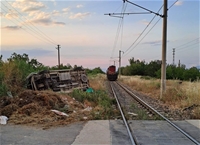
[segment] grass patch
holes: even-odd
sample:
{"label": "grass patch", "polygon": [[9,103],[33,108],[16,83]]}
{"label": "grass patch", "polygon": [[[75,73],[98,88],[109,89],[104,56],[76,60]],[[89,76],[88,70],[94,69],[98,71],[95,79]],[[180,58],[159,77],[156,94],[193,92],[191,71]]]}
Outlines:
{"label": "grass patch", "polygon": [[86,102],[90,102],[90,105],[94,108],[91,113],[94,119],[98,120],[99,119],[110,119],[114,117],[117,112],[112,106],[115,105],[116,102],[112,99],[108,97],[107,93],[103,90],[99,90],[95,91],[92,93],[84,92],[80,90],[75,90],[69,95],[74,98],[78,101],[82,102],[84,104]]}
{"label": "grass patch", "polygon": [[154,115],[152,116],[148,115],[146,111],[143,109],[139,108],[136,104],[132,104],[131,106],[131,110],[133,110],[135,114],[137,114],[137,116],[136,116],[132,119],[143,120],[152,120],[150,119],[157,120],[161,120],[161,119],[158,115]]}
{"label": "grass patch", "polygon": [[[194,105],[200,105],[200,82],[196,81],[196,82],[183,81],[181,82],[178,80],[166,80],[166,92],[161,100],[163,103],[174,109],[183,109],[190,106]],[[149,79],[142,78],[138,76],[122,76],[121,81],[125,84],[126,84],[133,89],[143,93],[155,99],[160,99],[160,79]],[[200,107],[195,108],[197,109],[191,110],[193,111],[193,115],[194,117],[199,119],[200,117]]]}
{"label": "grass patch", "polygon": [[96,75],[89,75],[88,77],[90,86],[95,90],[105,90],[106,88],[104,84],[105,84],[106,76],[105,74],[98,74]]}

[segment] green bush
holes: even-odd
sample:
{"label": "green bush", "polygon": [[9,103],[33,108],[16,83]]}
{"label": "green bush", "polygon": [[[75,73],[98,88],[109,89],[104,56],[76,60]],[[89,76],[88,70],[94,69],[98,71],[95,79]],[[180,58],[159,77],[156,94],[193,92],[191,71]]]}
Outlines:
{"label": "green bush", "polygon": [[47,67],[44,66],[35,59],[31,59],[30,61],[27,54],[20,55],[20,54],[13,53],[10,58],[8,58],[5,62],[0,59],[0,96],[6,95],[7,90],[8,91],[11,91],[14,95],[18,93],[25,85],[25,81],[27,76],[32,72],[37,72],[41,70],[43,70]]}

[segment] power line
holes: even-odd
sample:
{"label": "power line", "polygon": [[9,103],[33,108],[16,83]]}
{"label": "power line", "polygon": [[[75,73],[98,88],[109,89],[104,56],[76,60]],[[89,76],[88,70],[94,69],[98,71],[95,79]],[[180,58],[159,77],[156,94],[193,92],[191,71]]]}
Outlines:
{"label": "power line", "polygon": [[179,52],[185,49],[187,49],[192,48],[190,47],[198,44],[200,43],[200,42],[199,42],[192,44],[188,46],[186,46],[182,48],[177,49],[178,52],[179,50]]}
{"label": "power line", "polygon": [[[142,35],[148,27],[153,20],[154,20],[156,15],[154,15],[154,16],[150,22],[142,32],[139,36],[127,50],[125,51],[124,55],[125,57],[128,53],[126,53],[137,41]],[[152,27],[145,35],[131,50],[129,53],[133,50],[136,46],[138,46],[141,41],[147,36],[147,33],[148,35],[150,31],[156,26],[159,21],[160,21],[161,17],[159,19]],[[173,5],[174,7],[174,4],[179,0],[176,0],[168,9],[168,10],[172,8]],[[159,12],[162,8],[164,6],[161,6],[161,7],[158,11],[157,13],[159,13]]]}
{"label": "power line", "polygon": [[[111,59],[113,57],[115,49],[116,49],[117,42],[119,37],[120,30],[123,24],[123,17],[119,17],[121,18],[119,21],[117,31],[115,38],[114,44],[111,56]],[[123,2],[123,6],[121,12],[125,11],[125,7]]]}
{"label": "power line", "polygon": [[[28,22],[30,23],[24,21],[21,17],[19,17],[22,21],[22,22],[26,23],[29,27],[44,39],[55,45],[57,44],[57,43],[45,34],[35,26],[34,25],[32,22]],[[26,18],[16,9],[8,2],[5,0],[17,13],[27,20],[29,19]],[[31,27],[29,24],[29,23],[32,25]],[[35,30],[36,28],[37,30],[38,31]],[[3,5],[5,6],[4,3]],[[9,9],[7,6],[6,7]]]}
{"label": "power line", "polygon": [[[141,40],[129,51],[129,53],[136,47],[140,44],[140,43],[150,32],[157,24],[161,19],[160,17],[156,22],[150,29],[142,38],[143,39],[139,39]],[[128,52],[124,55],[125,57],[128,53]]]}
{"label": "power line", "polygon": [[[131,44],[131,46],[125,51],[124,54],[128,54],[126,52],[128,52],[130,49],[133,50],[139,43],[134,47],[133,48],[132,47],[139,39],[142,35],[150,25],[153,21],[155,19],[156,15],[154,15],[154,17],[151,20],[148,25],[145,27],[145,29],[142,31],[142,33],[141,32],[137,39]],[[161,8],[158,10],[158,13],[162,9],[163,6],[161,6]],[[150,31],[146,34],[145,37]],[[150,30],[152,30],[152,29],[155,25]],[[161,18],[159,19],[160,20]],[[140,42],[142,42],[140,41]],[[157,23],[156,23],[157,24]],[[143,37],[144,38],[144,37]],[[132,49],[131,48],[132,48]]]}
{"label": "power line", "polygon": [[176,0],[168,9],[168,10],[172,8],[179,0]]}
{"label": "power line", "polygon": [[180,48],[186,45],[190,44],[190,43],[198,40],[198,42],[200,37],[196,38],[191,41],[185,43],[174,48]]}
{"label": "power line", "polygon": [[[37,39],[42,41],[40,38],[31,33],[25,29],[21,27],[18,28],[22,29],[31,35],[37,38]],[[17,25],[19,25],[13,21],[10,19],[9,19],[11,22]],[[7,11],[5,9],[1,7],[2,11],[3,9],[5,13]],[[18,22],[19,22],[19,21],[18,20]],[[47,42],[46,41],[46,43],[47,43]]]}
{"label": "power line", "polygon": [[[123,14],[122,23],[121,36],[121,40],[120,49],[122,49],[122,43],[123,37],[123,33],[124,21],[124,14]],[[127,5],[126,3],[123,13],[124,13],[125,13]]]}
{"label": "power line", "polygon": [[138,7],[145,10],[158,16],[162,17],[164,16],[158,13],[159,12],[156,13],[150,10],[139,5],[134,3],[127,0],[125,0],[125,1]]}
{"label": "power line", "polygon": [[[190,44],[190,43],[195,41],[199,39],[200,37],[194,39],[193,40],[180,45],[176,47],[173,47],[177,49],[175,50],[179,52],[182,51],[186,50],[184,49],[190,49],[188,48],[192,49],[195,47],[191,47],[193,48],[190,47],[200,43],[200,41],[193,44]],[[167,53],[171,53],[171,49],[170,51],[169,48]],[[159,56],[158,55],[153,58],[158,58]],[[191,45],[186,45],[189,44]],[[184,47],[183,48],[183,46],[184,46]]]}
{"label": "power line", "polygon": [[[55,45],[57,44],[54,40],[49,37],[40,30],[31,22],[29,23],[31,24],[30,26],[28,22],[26,22],[20,17],[19,17],[22,22],[27,24],[28,25],[24,25],[25,27],[31,31],[36,34],[36,32],[38,36],[39,36],[46,41],[47,41],[52,44]],[[23,16],[19,11],[12,6],[9,2],[5,0],[17,13],[27,20],[29,20]],[[4,6],[5,7],[9,10],[12,10],[7,7],[9,6],[6,6],[6,5],[2,3]],[[16,19],[17,21],[21,23],[20,21]]]}

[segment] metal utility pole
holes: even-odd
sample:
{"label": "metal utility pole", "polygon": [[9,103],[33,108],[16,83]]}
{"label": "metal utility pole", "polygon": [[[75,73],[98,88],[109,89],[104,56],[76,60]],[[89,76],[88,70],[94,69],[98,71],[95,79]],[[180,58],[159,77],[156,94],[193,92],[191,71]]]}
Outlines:
{"label": "metal utility pole", "polygon": [[167,6],[168,8],[167,0],[164,0],[163,9],[163,29],[162,44],[162,60],[161,75],[161,91],[160,98],[162,98],[163,94],[164,92],[165,94],[166,88],[166,57],[167,41]]}
{"label": "metal utility pole", "polygon": [[173,65],[175,65],[175,48],[173,48]]}
{"label": "metal utility pole", "polygon": [[59,47],[55,48],[58,50],[58,68],[60,68],[60,45],[56,45]]}
{"label": "metal utility pole", "polygon": [[[160,94],[160,98],[162,98],[163,94],[164,92],[165,94],[166,88],[166,57],[167,41],[167,18],[168,4],[168,0],[163,0],[163,15],[161,15],[158,13],[156,13],[148,9],[138,5],[134,3],[127,0],[123,0],[123,2],[127,2],[136,6],[149,12],[150,13],[152,13],[163,18],[163,30],[162,35],[163,33],[162,38],[162,58],[161,75],[161,85]],[[119,59],[119,75],[121,72],[120,73],[121,62],[121,57]],[[117,14],[114,13],[110,13],[108,14],[104,14],[107,15],[112,16]],[[132,14],[130,13],[119,13],[120,15],[125,14]],[[142,12],[141,14],[143,14]],[[120,18],[122,18],[121,16]],[[121,55],[121,51],[120,54]]]}

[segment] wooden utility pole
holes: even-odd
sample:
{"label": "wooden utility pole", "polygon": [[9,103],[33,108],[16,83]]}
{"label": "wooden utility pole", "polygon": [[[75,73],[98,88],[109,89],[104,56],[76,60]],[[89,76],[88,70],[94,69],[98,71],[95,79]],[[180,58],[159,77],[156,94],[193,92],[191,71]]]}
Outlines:
{"label": "wooden utility pole", "polygon": [[164,92],[165,94],[166,88],[166,57],[167,41],[167,6],[168,8],[167,0],[164,0],[163,9],[163,29],[162,44],[162,60],[161,75],[161,91],[160,98],[162,98],[163,94]]}
{"label": "wooden utility pole", "polygon": [[59,47],[55,48],[58,50],[58,67],[60,70],[60,45],[56,45]]}

